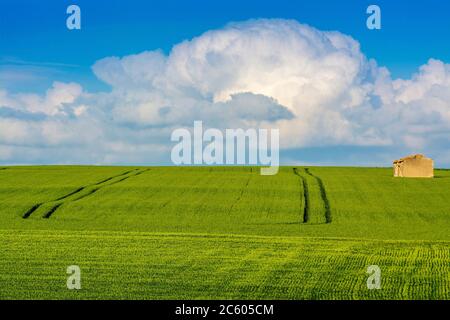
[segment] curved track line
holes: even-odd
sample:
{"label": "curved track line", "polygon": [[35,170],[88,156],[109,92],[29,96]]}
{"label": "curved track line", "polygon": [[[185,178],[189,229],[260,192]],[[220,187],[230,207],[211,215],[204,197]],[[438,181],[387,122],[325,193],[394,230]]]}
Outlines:
{"label": "curved track line", "polygon": [[302,198],[304,203],[303,212],[303,223],[307,223],[309,221],[310,213],[310,203],[308,185],[306,179],[299,173],[297,168],[293,168],[294,174],[300,177],[301,181],[302,181],[303,191]]}
{"label": "curved track line", "polygon": [[[147,169],[138,172],[134,174],[132,174],[111,183],[100,186],[89,191],[88,193],[81,196],[75,199],[67,201],[70,202],[78,201],[80,200],[90,196],[95,193],[101,189],[105,187],[111,186],[126,180],[130,178],[135,177],[141,174],[150,170],[151,169]],[[63,202],[61,203],[56,205],[50,209],[47,213],[43,215],[43,218],[50,218],[62,205],[66,203],[67,202]],[[125,173],[124,174],[114,177],[115,178],[116,178],[124,175],[128,173]],[[136,171],[137,170],[133,170],[128,172],[129,174],[129,172]],[[95,185],[95,186],[99,185],[98,183],[93,185]],[[111,179],[106,180],[110,182]],[[85,189],[84,187],[83,190]]]}
{"label": "curved track line", "polygon": [[[135,177],[141,174],[150,170],[151,169],[147,169],[142,171],[135,173],[137,174],[132,174],[121,179],[117,181],[115,181],[109,184],[95,188],[91,190],[86,194],[81,196],[81,197],[74,199],[71,201],[70,202],[74,201],[78,201],[91,195],[95,193],[101,189],[105,187],[111,186],[126,180],[132,177]],[[112,180],[110,179],[106,180],[108,181]],[[97,185],[99,184],[94,184]]]}
{"label": "curved track line", "polygon": [[331,223],[332,221],[330,204],[327,196],[325,188],[323,182],[321,178],[313,174],[309,171],[309,168],[304,168],[305,172],[316,179],[319,185],[322,200],[323,200],[325,207],[325,215],[326,223]]}
{"label": "curved track line", "polygon": [[[109,177],[98,182],[81,187],[80,187],[73,191],[54,200],[36,204],[33,206],[22,215],[22,218],[26,219],[30,217],[32,213],[33,213],[38,209],[44,204],[63,200],[74,195],[81,192],[87,188],[92,186],[96,186],[109,181],[115,178],[117,178],[128,174],[132,172],[140,170],[141,169],[133,169],[120,174],[115,176]],[[62,203],[58,206],[57,205],[55,210],[52,210],[56,207],[54,207],[47,212],[43,217],[46,218],[50,217],[59,207]],[[151,170],[149,169],[141,171],[135,175],[137,175],[146,171]],[[123,179],[119,181],[118,182],[125,180]],[[7,169],[9,168],[5,168],[3,169]]]}

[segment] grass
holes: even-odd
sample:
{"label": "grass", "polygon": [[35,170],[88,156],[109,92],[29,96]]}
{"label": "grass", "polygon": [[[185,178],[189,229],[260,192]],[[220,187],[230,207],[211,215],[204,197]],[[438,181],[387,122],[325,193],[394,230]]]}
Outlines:
{"label": "grass", "polygon": [[[450,299],[450,196],[450,171],[436,170],[436,179],[393,179],[390,169],[377,168],[283,167],[277,176],[261,176],[257,167],[186,167],[182,168],[98,167],[10,167],[0,172],[0,298],[5,299],[220,299]],[[75,264],[82,269],[82,290],[72,291],[66,288],[66,267]],[[367,290],[367,266],[377,264],[382,269],[382,290]]]}

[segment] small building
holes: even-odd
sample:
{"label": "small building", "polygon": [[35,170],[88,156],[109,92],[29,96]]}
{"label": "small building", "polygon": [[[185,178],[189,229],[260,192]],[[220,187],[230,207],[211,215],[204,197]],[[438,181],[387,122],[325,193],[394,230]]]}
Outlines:
{"label": "small building", "polygon": [[405,177],[426,178],[430,178],[434,177],[434,164],[432,159],[428,158],[421,154],[415,154],[417,155],[412,155],[393,161],[394,177]]}

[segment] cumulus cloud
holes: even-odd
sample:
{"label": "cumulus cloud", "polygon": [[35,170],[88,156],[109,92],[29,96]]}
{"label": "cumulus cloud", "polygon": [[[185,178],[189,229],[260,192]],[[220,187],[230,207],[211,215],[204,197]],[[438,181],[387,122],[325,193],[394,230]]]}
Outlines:
{"label": "cumulus cloud", "polygon": [[107,57],[96,62],[92,68],[95,75],[111,87],[109,92],[91,94],[75,83],[56,83],[43,95],[22,93],[12,94],[0,89],[0,146],[2,158],[15,162],[23,162],[21,157],[28,159],[27,152],[40,159],[51,150],[55,159],[65,162],[78,161],[67,146],[71,146],[86,156],[84,161],[99,163],[122,162],[169,162],[171,130],[180,126],[191,127],[194,120],[203,120],[206,126],[222,128],[252,127],[279,128],[281,148],[288,149],[323,146],[384,146],[414,152],[429,152],[437,157],[449,145],[450,121],[450,64],[431,59],[410,79],[392,79],[388,70],[365,56],[356,40],[339,32],[321,31],[291,20],[252,20],[247,22],[233,23],[221,29],[209,31],[198,37],[176,44],[167,56],[161,51],[151,51],[123,57]]}
{"label": "cumulus cloud", "polygon": [[40,113],[51,116],[54,116],[65,112],[64,107],[73,103],[82,93],[82,87],[76,83],[68,83],[54,82],[53,86],[47,90],[45,96],[41,96],[37,94],[32,94],[22,93],[10,95],[4,90],[0,90],[0,107],[8,107],[25,112],[36,113]]}

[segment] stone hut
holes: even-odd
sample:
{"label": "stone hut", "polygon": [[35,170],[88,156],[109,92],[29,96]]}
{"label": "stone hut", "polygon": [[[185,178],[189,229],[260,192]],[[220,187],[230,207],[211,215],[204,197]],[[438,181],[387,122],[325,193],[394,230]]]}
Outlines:
{"label": "stone hut", "polygon": [[421,154],[415,154],[417,155],[412,155],[393,161],[394,177],[405,177],[426,178],[430,178],[434,177],[434,164],[432,159],[428,158]]}

